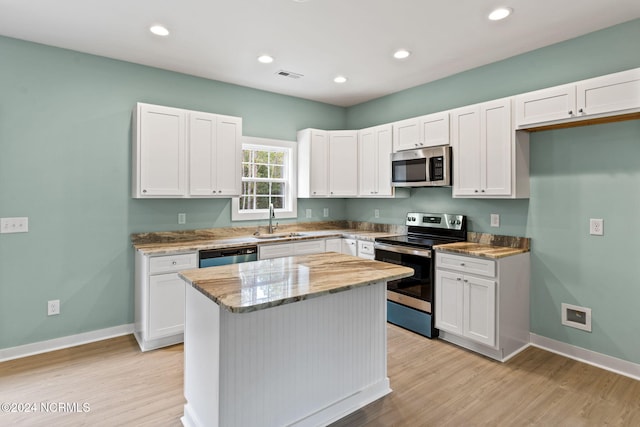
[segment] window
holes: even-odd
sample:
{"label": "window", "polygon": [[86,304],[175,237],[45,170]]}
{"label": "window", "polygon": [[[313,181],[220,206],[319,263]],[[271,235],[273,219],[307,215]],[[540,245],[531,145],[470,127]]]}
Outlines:
{"label": "window", "polygon": [[232,220],[251,220],[268,218],[269,204],[273,203],[277,218],[297,218],[297,204],[295,184],[296,144],[295,142],[248,137],[244,137],[242,148],[242,196],[232,199]]}

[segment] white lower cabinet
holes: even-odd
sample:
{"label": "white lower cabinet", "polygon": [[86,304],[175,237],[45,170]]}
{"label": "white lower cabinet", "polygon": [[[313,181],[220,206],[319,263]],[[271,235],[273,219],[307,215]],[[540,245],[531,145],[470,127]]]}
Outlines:
{"label": "white lower cabinet", "polygon": [[436,326],[440,331],[440,338],[501,361],[506,360],[529,345],[529,252],[495,260],[490,259],[436,252],[435,294],[435,318]]}
{"label": "white lower cabinet", "polygon": [[334,252],[341,253],[342,243],[343,238],[330,238],[325,241],[325,251],[328,252]]}
{"label": "white lower cabinet", "polygon": [[375,255],[374,242],[370,241],[362,240],[357,240],[357,256],[362,258],[371,259],[371,260],[375,259]]}
{"label": "white lower cabinet", "polygon": [[261,260],[300,255],[306,255],[325,252],[325,240],[321,239],[315,239],[306,241],[282,243],[277,244],[261,245],[258,248],[258,259]]}
{"label": "white lower cabinet", "polygon": [[198,256],[196,252],[170,255],[152,256],[136,252],[135,265],[135,329],[134,334],[142,351],[158,348],[182,342],[184,330],[185,285],[183,280],[177,275],[179,271],[198,268]]}
{"label": "white lower cabinet", "polygon": [[357,256],[357,240],[355,239],[347,238],[343,238],[342,241],[342,250],[341,252],[348,255]]}

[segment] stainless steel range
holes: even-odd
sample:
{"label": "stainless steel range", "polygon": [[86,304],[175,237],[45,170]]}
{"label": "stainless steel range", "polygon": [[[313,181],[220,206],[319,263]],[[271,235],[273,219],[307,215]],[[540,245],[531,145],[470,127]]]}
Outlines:
{"label": "stainless steel range", "polygon": [[387,288],[387,321],[430,338],[438,336],[438,331],[435,327],[435,319],[434,288],[435,257],[433,247],[439,244],[466,241],[467,227],[466,216],[454,214],[408,213],[406,223],[408,230],[408,235],[382,238],[377,238],[375,244],[375,260],[403,265],[414,269],[414,276],[389,282]]}

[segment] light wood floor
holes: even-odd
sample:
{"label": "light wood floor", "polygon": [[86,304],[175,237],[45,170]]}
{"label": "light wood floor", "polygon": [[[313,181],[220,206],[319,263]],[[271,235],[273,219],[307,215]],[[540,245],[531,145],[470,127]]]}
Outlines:
{"label": "light wood floor", "polygon": [[[535,348],[530,348],[504,365],[438,340],[429,340],[389,324],[388,329],[389,351],[387,368],[394,392],[336,423],[331,427],[360,426],[379,427],[406,426],[640,426],[640,382],[602,370]],[[179,426],[184,402],[182,394],[183,350],[181,345],[144,353],[140,352],[132,335],[7,362],[0,363],[0,402],[39,402],[88,404],[90,411],[83,413],[0,413],[0,425],[49,426]]]}

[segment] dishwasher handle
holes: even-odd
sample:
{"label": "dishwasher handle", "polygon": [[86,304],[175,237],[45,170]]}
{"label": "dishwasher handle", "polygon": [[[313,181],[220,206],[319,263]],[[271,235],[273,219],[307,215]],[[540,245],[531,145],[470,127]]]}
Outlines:
{"label": "dishwasher handle", "polygon": [[199,253],[199,260],[205,259],[218,258],[232,256],[242,255],[257,254],[257,246],[247,246],[249,247],[231,248],[201,250]]}

